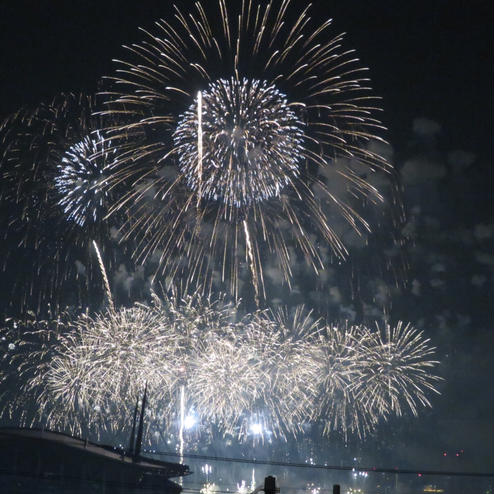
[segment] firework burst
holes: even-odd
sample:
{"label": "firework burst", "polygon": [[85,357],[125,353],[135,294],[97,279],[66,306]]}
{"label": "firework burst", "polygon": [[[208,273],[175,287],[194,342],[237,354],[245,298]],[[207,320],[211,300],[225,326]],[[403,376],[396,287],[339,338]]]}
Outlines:
{"label": "firework burst", "polygon": [[83,228],[90,222],[96,224],[102,221],[107,212],[107,204],[111,198],[110,191],[105,187],[106,175],[113,165],[116,149],[112,147],[111,140],[105,140],[100,131],[96,130],[69,148],[65,153],[57,166],[58,172],[54,180],[55,187],[59,196],[57,203],[62,209],[68,220],[73,221]]}
{"label": "firework burst", "polygon": [[[109,128],[114,139],[134,137],[135,145],[119,155],[120,166],[110,181],[129,184],[129,192],[117,200],[111,211],[130,210],[131,219],[126,225],[127,235],[143,239],[136,251],[138,260],[157,259],[158,268],[171,279],[179,278],[207,286],[215,282],[226,284],[233,294],[239,295],[241,274],[248,272],[258,299],[264,292],[264,264],[268,255],[274,255],[286,282],[290,283],[293,257],[300,254],[317,271],[323,264],[313,240],[314,234],[330,245],[334,255],[344,259],[348,251],[329,218],[338,215],[359,234],[371,228],[358,208],[383,199],[369,176],[392,172],[390,164],[372,147],[382,126],[375,116],[377,99],[371,95],[364,72],[351,50],[341,49],[342,35],[330,37],[330,20],[319,24],[311,19],[308,6],[300,11],[288,0],[272,1],[266,5],[246,0],[238,12],[223,0],[213,4],[196,3],[190,13],[176,8],[174,21],[160,20],[142,43],[128,47],[128,61],[120,61],[114,87],[106,92],[107,114],[123,116],[129,123]],[[295,255],[288,247],[292,241],[298,247]],[[343,156],[338,167],[334,160]]]}
{"label": "firework burst", "polygon": [[[46,308],[57,311],[65,306],[91,303],[92,278],[98,277],[90,240],[97,240],[103,249],[114,254],[106,256],[109,267],[114,266],[118,258],[125,259],[125,246],[115,251],[119,216],[113,216],[111,222],[103,220],[107,212],[107,205],[114,193],[120,195],[118,186],[107,190],[105,176],[112,164],[115,150],[99,129],[104,126],[103,119],[92,115],[95,107],[94,98],[85,95],[61,94],[49,102],[40,104],[34,111],[23,110],[8,118],[0,128],[1,164],[1,217],[4,239],[2,256],[7,278],[14,281],[9,296],[14,313],[29,308],[47,315]],[[72,289],[76,280],[77,290]]]}
{"label": "firework burst", "polygon": [[190,356],[196,340],[212,333],[218,334],[220,326],[225,332],[235,316],[236,306],[225,303],[223,299],[200,302],[195,294],[182,299],[170,297],[160,301],[156,296],[152,305],[139,304],[129,308],[109,309],[91,316],[85,313],[52,329],[53,322],[39,321],[21,331],[14,328],[4,332],[6,345],[12,344],[12,351],[6,353],[9,369],[2,375],[2,379],[17,379],[22,384],[10,387],[21,391],[16,399],[3,400],[8,407],[21,413],[25,402],[36,403],[36,411],[23,419],[23,424],[43,423],[47,427],[66,430],[73,433],[94,435],[98,437],[119,432],[127,427],[136,401],[146,382],[152,391],[149,419],[154,430],[162,435],[175,424],[174,416],[178,408],[179,389],[187,382]]}
{"label": "firework burst", "polygon": [[14,335],[12,330],[3,335],[11,348],[8,358],[11,371],[4,374],[4,379],[19,375],[21,401],[9,399],[4,401],[9,408],[9,415],[13,416],[15,410],[21,413],[26,401],[32,403],[25,409],[30,410],[36,403],[36,411],[23,417],[22,423],[29,425],[40,423],[47,427],[79,434],[91,434],[100,437],[106,433],[114,434],[126,428],[134,405],[146,382],[153,387],[153,419],[162,419],[170,413],[170,398],[179,375],[181,353],[177,348],[179,342],[168,317],[155,307],[135,306],[116,310],[109,310],[92,317],[86,314],[57,327],[56,331],[52,329],[53,322],[38,321],[35,328]]}
{"label": "firework burst", "polygon": [[[245,439],[253,434],[263,439],[268,435],[284,438],[301,432],[301,424],[309,419],[313,399],[317,393],[317,385],[314,379],[316,367],[314,359],[313,339],[317,321],[313,321],[310,315],[299,308],[291,320],[284,311],[259,311],[247,316],[239,323],[228,329],[207,333],[191,355],[190,379],[187,388],[191,401],[204,418],[219,425],[221,430],[240,439]],[[258,428],[253,431],[253,425]]]}
{"label": "firework burst", "polygon": [[[282,189],[297,179],[302,159],[303,123],[297,119],[296,112],[287,104],[286,97],[274,88],[260,81],[232,80],[220,80],[213,83],[202,94],[202,157],[198,149],[197,101],[181,116],[173,136],[180,170],[189,188],[204,199],[223,202],[228,210],[235,207],[239,208],[274,197],[279,197]],[[198,160],[201,159],[201,170],[198,174]]]}
{"label": "firework burst", "polygon": [[413,328],[411,324],[404,325],[401,321],[394,328],[387,323],[383,328],[377,327],[377,331],[370,333],[370,338],[366,338],[363,342],[363,349],[361,353],[360,374],[359,380],[354,382],[352,386],[355,397],[365,408],[381,416],[385,416],[391,413],[401,415],[404,409],[409,409],[414,415],[418,415],[418,406],[432,406],[426,395],[430,392],[437,392],[436,385],[440,379],[429,371],[439,363],[432,359],[436,348],[429,346],[429,339],[424,339],[423,332]]}
{"label": "firework burst", "polygon": [[222,335],[213,333],[199,343],[192,353],[190,361],[190,379],[187,386],[187,392],[190,397],[190,401],[200,410],[204,420],[217,423],[228,432],[234,434],[236,428],[243,420],[246,413],[252,409],[253,403],[261,397],[268,386],[268,378],[265,367],[253,347],[238,337],[235,332],[225,331]]}
{"label": "firework burst", "polygon": [[328,435],[336,431],[341,432],[345,438],[349,433],[362,437],[372,430],[379,420],[379,415],[368,412],[356,398],[353,390],[356,384],[360,382],[361,376],[361,353],[364,343],[370,336],[369,330],[363,326],[351,326],[345,325],[345,327],[328,326],[322,329],[319,335],[319,354],[314,356],[318,361],[318,374],[317,381],[320,385],[319,389],[320,393],[315,402],[317,405],[314,409],[314,416],[322,420],[324,424],[324,434]]}
{"label": "firework burst", "polygon": [[[56,357],[51,360],[44,378],[49,395],[40,397],[46,403],[62,403],[75,414],[79,410],[85,411],[84,415],[92,414],[94,419],[88,423],[101,427],[100,420],[108,420],[107,429],[117,431],[123,428],[131,415],[132,407],[147,382],[153,390],[154,411],[160,410],[165,416],[178,375],[177,370],[180,366],[177,348],[178,341],[168,319],[161,312],[148,307],[137,306],[100,314],[93,318],[85,315],[76,320],[71,331],[60,340]],[[56,417],[56,423],[60,424],[63,417]],[[65,429],[72,424],[61,424]]]}

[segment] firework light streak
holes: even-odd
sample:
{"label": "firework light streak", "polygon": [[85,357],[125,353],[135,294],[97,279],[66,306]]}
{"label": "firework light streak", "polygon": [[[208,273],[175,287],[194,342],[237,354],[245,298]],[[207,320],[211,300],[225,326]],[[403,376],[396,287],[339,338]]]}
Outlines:
{"label": "firework light streak", "polygon": [[[329,245],[335,257],[346,258],[347,250],[330,218],[338,216],[360,235],[371,229],[362,212],[384,199],[369,177],[394,171],[385,158],[372,150],[382,126],[374,115],[379,109],[353,51],[341,49],[342,35],[329,37],[330,20],[317,25],[309,15],[309,5],[300,11],[288,0],[273,1],[265,5],[248,0],[237,13],[232,5],[220,0],[205,4],[196,2],[189,12],[176,7],[175,19],[157,21],[154,32],[145,31],[146,41],[128,47],[128,60],[119,61],[112,87],[107,90],[105,115],[117,115],[128,122],[107,129],[114,140],[132,138],[135,144],[119,154],[118,163],[108,183],[129,184],[129,193],[117,198],[109,214],[124,210],[130,216],[124,227],[124,238],[140,238],[135,254],[139,262],[160,257],[156,269],[172,280],[208,287],[217,281],[238,297],[244,252],[256,297],[265,296],[263,268],[268,256],[274,257],[286,283],[291,283],[293,256],[289,244],[316,272],[324,266],[313,239],[316,235]],[[332,184],[328,177],[332,174],[338,179]],[[184,252],[188,262],[184,267]]]}
{"label": "firework light streak", "polygon": [[185,411],[185,386],[183,383],[180,387],[180,414],[179,437],[179,447],[180,463],[183,463],[184,457],[183,459],[184,449],[184,433]]}
{"label": "firework light streak", "polygon": [[93,239],[92,243],[96,253],[101,274],[103,278],[103,282],[107,298],[110,311],[113,312],[115,311],[111,290],[106,271],[97,243]]}
{"label": "firework light streak", "polygon": [[198,167],[197,174],[198,178],[198,182],[197,207],[199,208],[202,195],[202,185],[203,163],[203,142],[202,119],[202,94],[199,90],[197,97],[197,118],[198,122],[197,143],[197,150],[198,158],[197,156]]}

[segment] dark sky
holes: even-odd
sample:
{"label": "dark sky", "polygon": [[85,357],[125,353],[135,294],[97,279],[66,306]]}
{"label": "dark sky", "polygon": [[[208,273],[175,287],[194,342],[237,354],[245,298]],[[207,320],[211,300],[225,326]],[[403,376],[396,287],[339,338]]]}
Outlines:
{"label": "dark sky", "polygon": [[[355,48],[364,65],[369,66],[375,92],[383,97],[383,120],[389,128],[388,139],[394,148],[397,166],[402,168],[407,160],[446,161],[447,154],[458,149],[473,154],[476,162],[468,171],[469,183],[465,186],[460,175],[451,174],[433,184],[413,183],[416,178],[409,179],[409,211],[415,206],[434,212],[413,224],[410,228],[428,228],[438,220],[446,229],[431,240],[420,239],[441,261],[427,261],[416,254],[416,274],[423,287],[427,271],[437,265],[452,269],[440,281],[452,283],[442,299],[428,297],[429,307],[421,303],[422,312],[437,310],[436,345],[447,339],[448,323],[440,323],[449,317],[445,307],[476,297],[469,284],[458,291],[455,276],[468,281],[483,269],[490,274],[487,288],[469,308],[467,301],[457,311],[471,317],[471,326],[459,328],[444,354],[469,338],[468,352],[448,361],[449,374],[461,380],[462,393],[458,394],[459,387],[445,391],[445,397],[439,408],[441,414],[470,402],[468,417],[452,413],[453,429],[458,420],[476,420],[475,409],[479,408],[482,421],[492,425],[492,382],[485,371],[492,371],[492,337],[486,347],[487,328],[492,328],[492,315],[473,315],[474,311],[491,311],[485,293],[492,294],[492,252],[483,257],[478,253],[479,264],[462,272],[458,270],[468,249],[481,248],[474,244],[449,244],[449,252],[439,240],[444,232],[455,240],[464,227],[477,242],[493,242],[488,232],[492,230],[492,173],[493,13],[491,0],[412,0],[407,2],[355,0],[315,0],[314,12],[317,17],[334,17],[334,33],[347,32],[345,47]],[[165,0],[124,1],[6,0],[0,6],[0,115],[6,114],[25,104],[34,104],[61,91],[95,90],[99,77],[113,73],[112,58],[122,57],[121,45],[140,41],[143,37],[136,28],[151,26],[155,19],[170,15],[172,3]],[[418,144],[414,123],[420,117],[437,123],[440,130],[433,137],[423,136]],[[473,386],[489,386],[489,397],[474,395]],[[482,363],[482,377],[470,369],[475,358]],[[420,322],[421,313],[408,304],[405,311]],[[484,443],[481,451],[489,451],[492,460],[492,446]],[[487,469],[486,462],[476,461],[477,467]],[[443,439],[450,435],[451,430],[445,430]],[[472,405],[472,399],[486,405]],[[472,333],[478,336],[477,341],[470,338]],[[452,448],[460,444],[451,440]]]}

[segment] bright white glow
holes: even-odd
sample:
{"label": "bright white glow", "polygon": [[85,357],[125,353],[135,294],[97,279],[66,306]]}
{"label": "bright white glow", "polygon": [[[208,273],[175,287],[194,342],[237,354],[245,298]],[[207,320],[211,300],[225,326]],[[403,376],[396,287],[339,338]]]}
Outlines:
{"label": "bright white glow", "polygon": [[216,484],[215,483],[211,483],[207,482],[209,483],[204,484],[200,491],[201,494],[212,494],[218,491],[218,488]]}
{"label": "bright white glow", "polygon": [[184,428],[187,430],[189,430],[194,427],[194,426],[197,422],[197,420],[195,416],[190,414],[184,418]]}
{"label": "bright white glow", "polygon": [[262,424],[256,423],[254,423],[250,425],[250,432],[255,435],[259,435],[263,433],[263,429]]}
{"label": "bright white glow", "polygon": [[237,494],[247,494],[249,491],[246,485],[246,483],[244,479],[243,481],[242,479],[241,484],[237,483]]}
{"label": "bright white glow", "polygon": [[250,488],[251,491],[254,491],[256,487],[255,474],[255,468],[253,468],[252,471],[251,483]]}

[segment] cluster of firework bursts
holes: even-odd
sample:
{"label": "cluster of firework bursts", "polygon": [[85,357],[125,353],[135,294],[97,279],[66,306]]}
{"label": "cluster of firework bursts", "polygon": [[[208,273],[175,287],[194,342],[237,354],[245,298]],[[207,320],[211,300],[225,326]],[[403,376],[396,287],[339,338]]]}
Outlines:
{"label": "cluster of firework bursts", "polygon": [[[420,332],[407,325],[370,329],[363,326],[326,326],[301,307],[289,316],[285,311],[258,311],[238,318],[236,305],[225,303],[224,299],[203,302],[195,295],[182,300],[173,297],[130,308],[108,309],[94,316],[84,314],[72,321],[39,322],[27,332],[18,322],[3,330],[2,339],[6,357],[2,379],[6,389],[16,390],[14,396],[3,396],[3,415],[20,418],[23,423],[42,423],[52,428],[97,435],[126,430],[135,402],[147,383],[151,395],[149,408],[150,440],[163,439],[180,425],[179,410],[187,414],[188,427],[214,427],[223,434],[238,439],[295,436],[310,423],[323,422],[325,435],[335,433],[365,435],[381,420],[406,410],[416,414],[419,406],[430,405],[426,396],[440,379],[431,373],[437,362],[433,360],[434,350]],[[30,412],[24,407],[28,401],[37,405]]]}
{"label": "cluster of firework bursts", "polygon": [[[379,151],[381,124],[375,115],[379,110],[364,73],[352,51],[341,49],[342,35],[330,36],[330,21],[318,23],[311,19],[309,6],[298,11],[289,0],[263,2],[244,0],[238,10],[222,1],[195,4],[188,13],[177,8],[173,20],[159,20],[144,42],[127,47],[127,55],[99,97],[63,94],[33,110],[21,110],[0,124],[0,221],[4,238],[2,255],[6,279],[13,280],[11,306],[26,315],[28,308],[57,318],[27,323],[11,320],[3,331],[4,359],[1,369],[3,414],[26,424],[39,423],[81,434],[122,431],[127,425],[137,398],[147,382],[151,392],[149,420],[156,437],[181,423],[182,434],[187,412],[204,428],[207,423],[222,433],[244,441],[249,435],[281,437],[300,434],[310,422],[323,422],[325,435],[335,432],[364,436],[382,419],[430,405],[426,394],[435,391],[433,349],[419,331],[400,323],[397,327],[327,326],[300,308],[294,312],[265,310],[267,268],[280,274],[279,281],[291,287],[294,265],[303,260],[316,276],[330,259],[344,260],[349,254],[342,231],[349,230],[364,237],[371,231],[374,205],[386,202],[376,183],[396,188],[394,168]],[[181,295],[154,297],[152,303],[115,308],[99,252],[95,263],[90,240],[100,244],[110,273],[121,263],[139,265],[149,282],[179,287]],[[102,271],[108,303],[106,310],[67,316],[65,308],[91,306],[91,295],[100,284]],[[258,310],[240,316],[241,290]],[[228,296],[213,299],[220,291]]]}
{"label": "cluster of firework bursts", "polygon": [[[18,272],[6,261],[9,278],[18,280],[16,293],[26,290],[20,307],[39,310],[48,302],[64,308],[61,286],[85,280],[88,292],[93,276],[88,240],[95,239],[103,248],[109,270],[116,266],[115,243],[125,261],[145,266],[150,276],[159,276],[190,291],[225,292],[235,297],[254,295],[259,305],[266,297],[266,264],[280,272],[282,281],[291,287],[294,263],[303,261],[314,274],[325,268],[326,256],[338,260],[349,257],[344,235],[349,230],[365,238],[373,224],[372,206],[385,203],[384,194],[375,184],[394,185],[395,170],[378,151],[382,127],[376,115],[380,110],[353,50],[342,50],[342,35],[331,35],[331,20],[319,24],[311,18],[309,6],[299,11],[289,0],[274,1],[266,5],[246,0],[238,11],[223,0],[202,5],[196,2],[189,13],[177,9],[173,21],[158,20],[153,32],[144,31],[147,40],[127,48],[127,59],[119,62],[115,76],[107,78],[99,97],[63,94],[33,111],[23,110],[4,120],[0,127],[1,221],[7,244],[19,246],[15,255],[40,256],[32,272]],[[324,244],[329,254],[322,256],[317,244]],[[6,251],[1,257],[8,260],[13,253]],[[83,295],[75,302],[84,305]]]}

